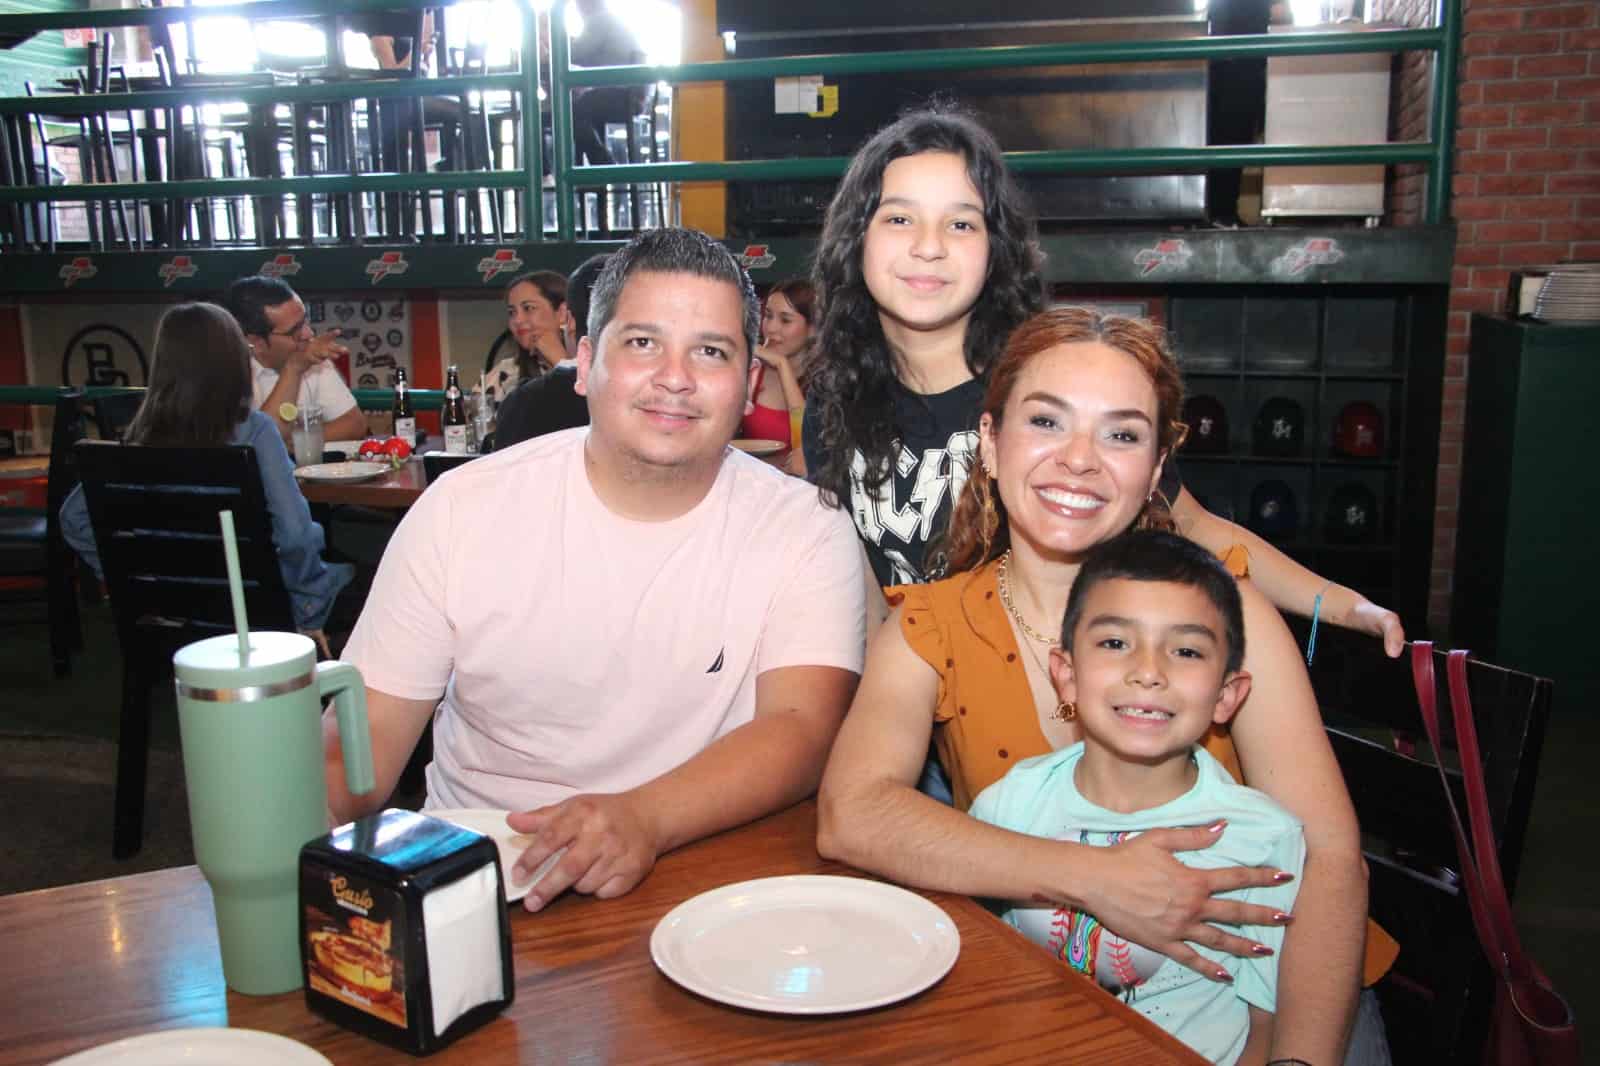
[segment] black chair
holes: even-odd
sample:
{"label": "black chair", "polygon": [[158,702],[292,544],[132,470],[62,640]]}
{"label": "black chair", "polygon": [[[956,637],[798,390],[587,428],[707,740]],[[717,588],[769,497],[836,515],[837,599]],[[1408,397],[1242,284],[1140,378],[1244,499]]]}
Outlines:
{"label": "black chair", "polygon": [[[1493,978],[1477,940],[1458,875],[1459,863],[1446,802],[1422,726],[1407,655],[1391,661],[1371,637],[1325,627],[1319,633],[1311,675],[1330,739],[1361,823],[1373,917],[1402,945],[1395,967],[1378,986],[1395,1062],[1479,1063],[1494,991]],[[1468,673],[1494,829],[1508,891],[1514,896],[1553,689],[1550,680],[1473,661]],[[1445,678],[1445,653],[1435,652],[1445,750],[1443,760],[1461,811],[1466,812]]]}
{"label": "black chair", "polygon": [[440,476],[447,471],[478,458],[476,454],[453,454],[438,452],[427,452],[423,456],[425,483],[430,485]]}
{"label": "black chair", "polygon": [[271,538],[271,522],[254,451],[248,447],[162,448],[83,441],[74,447],[122,651],[122,698],[112,853],[119,859],[134,855],[141,847],[149,735],[151,686],[170,677],[172,653],[188,643],[234,630],[218,515],[224,508],[233,512],[247,610],[252,627],[294,631],[294,617]]}
{"label": "black chair", "polygon": [[84,436],[83,392],[75,388],[59,394],[54,410],[45,510],[39,514],[21,508],[0,510],[0,574],[9,577],[40,577],[44,578],[52,665],[55,677],[65,677],[70,671],[71,655],[83,647],[76,589],[75,557],[60,535],[59,516],[60,507],[77,483],[73,445]]}

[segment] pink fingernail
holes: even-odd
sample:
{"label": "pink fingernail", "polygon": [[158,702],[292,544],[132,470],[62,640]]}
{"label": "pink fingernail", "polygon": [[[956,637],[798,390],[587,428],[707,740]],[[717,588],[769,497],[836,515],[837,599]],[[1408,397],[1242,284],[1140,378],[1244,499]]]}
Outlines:
{"label": "pink fingernail", "polygon": [[1272,881],[1280,884],[1294,880],[1295,875],[1285,871],[1279,871],[1273,875]]}
{"label": "pink fingernail", "polygon": [[1219,833],[1225,828],[1227,824],[1226,820],[1219,820],[1206,828],[1208,832],[1214,834]]}
{"label": "pink fingernail", "polygon": [[1280,911],[1273,914],[1273,921],[1280,924],[1288,924],[1292,919],[1292,914]]}
{"label": "pink fingernail", "polygon": [[1215,976],[1218,980],[1229,983],[1233,982],[1232,976],[1224,969],[1219,968],[1215,972]]}
{"label": "pink fingernail", "polygon": [[1260,944],[1253,944],[1250,949],[1251,953],[1256,956],[1261,957],[1273,956],[1274,952],[1270,947]]}

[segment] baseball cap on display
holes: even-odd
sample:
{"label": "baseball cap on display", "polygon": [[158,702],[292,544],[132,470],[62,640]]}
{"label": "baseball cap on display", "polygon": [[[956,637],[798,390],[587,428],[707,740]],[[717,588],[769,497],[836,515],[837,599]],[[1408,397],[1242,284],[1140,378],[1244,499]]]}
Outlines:
{"label": "baseball cap on display", "polygon": [[1283,539],[1293,537],[1298,530],[1299,522],[1298,508],[1293,490],[1287,483],[1281,480],[1274,479],[1259,483],[1252,492],[1248,525],[1262,537]]}
{"label": "baseball cap on display", "polygon": [[1209,395],[1200,394],[1190,397],[1184,404],[1183,419],[1188,427],[1188,434],[1185,441],[1185,450],[1192,453],[1203,454],[1226,453],[1229,448],[1229,433],[1226,409],[1218,399]]}
{"label": "baseball cap on display", "polygon": [[1330,495],[1325,528],[1326,538],[1332,542],[1351,544],[1373,540],[1377,534],[1379,513],[1377,496],[1369,487],[1358,482],[1345,482]]}
{"label": "baseball cap on display", "polygon": [[1384,451],[1384,427],[1382,414],[1374,404],[1366,401],[1354,401],[1343,406],[1334,426],[1333,451],[1344,456],[1366,458],[1380,458]]}
{"label": "baseball cap on display", "polygon": [[1304,407],[1298,402],[1287,397],[1277,396],[1266,400],[1259,409],[1254,422],[1253,440],[1255,454],[1274,456],[1297,456],[1303,453],[1306,422]]}

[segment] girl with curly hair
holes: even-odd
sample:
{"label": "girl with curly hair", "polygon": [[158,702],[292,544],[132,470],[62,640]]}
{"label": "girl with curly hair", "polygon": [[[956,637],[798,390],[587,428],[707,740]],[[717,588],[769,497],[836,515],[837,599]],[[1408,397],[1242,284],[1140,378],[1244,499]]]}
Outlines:
{"label": "girl with curly hair", "polygon": [[[827,501],[850,509],[878,586],[914,584],[939,578],[950,568],[942,537],[978,446],[977,424],[988,373],[1013,330],[1046,304],[1042,259],[1033,216],[993,137],[968,114],[940,104],[908,113],[870,138],[855,155],[827,211],[812,275],[822,313],[813,344],[803,436],[805,467]],[[1174,461],[1164,465],[1156,499],[1168,501],[1177,530],[1219,554],[1237,545],[1249,552],[1251,576],[1279,608],[1381,636],[1390,655],[1400,652],[1404,632],[1397,614],[1313,573],[1243,528],[1208,513],[1183,486]]]}

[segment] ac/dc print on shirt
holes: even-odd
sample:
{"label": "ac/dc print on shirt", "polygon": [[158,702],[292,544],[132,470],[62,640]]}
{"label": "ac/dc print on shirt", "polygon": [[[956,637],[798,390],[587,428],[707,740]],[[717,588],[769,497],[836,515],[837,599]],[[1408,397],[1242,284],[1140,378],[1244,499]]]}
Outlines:
{"label": "ac/dc print on shirt", "polygon": [[[865,459],[858,450],[852,458],[850,512],[880,585],[921,583],[942,576],[942,568],[925,559],[927,545],[944,535],[955,498],[959,495],[977,451],[976,425],[984,388],[983,382],[972,380],[937,395],[919,395],[893,383],[893,415],[898,446],[890,477],[872,494],[864,488]],[[815,470],[822,466],[822,454],[817,450],[813,409],[808,409],[804,438],[808,468]]]}
{"label": "ac/dc print on shirt", "polygon": [[914,451],[902,442],[891,478],[872,494],[864,486],[865,460],[858,452],[853,460],[851,479],[851,507],[853,520],[861,537],[865,540],[877,580],[883,585],[913,584],[935,579],[943,574],[927,572],[925,556],[929,540],[945,531],[952,503],[962,489],[979,440],[976,430],[951,433],[941,446]]}

